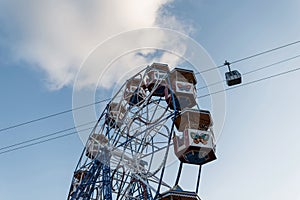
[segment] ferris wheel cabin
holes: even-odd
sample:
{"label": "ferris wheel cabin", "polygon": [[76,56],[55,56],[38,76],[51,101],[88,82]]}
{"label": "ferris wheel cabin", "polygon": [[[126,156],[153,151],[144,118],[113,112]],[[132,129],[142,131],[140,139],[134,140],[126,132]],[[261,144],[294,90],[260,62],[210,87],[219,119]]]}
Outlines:
{"label": "ferris wheel cabin", "polygon": [[143,86],[143,82],[142,78],[138,77],[134,77],[134,78],[127,80],[126,86],[124,94],[124,99],[132,106],[137,105],[141,102],[142,102],[146,95],[144,90],[142,86]]}
{"label": "ferris wheel cabin", "polygon": [[107,144],[108,142],[108,140],[104,135],[100,134],[92,134],[89,138],[87,143],[86,146],[86,152],[85,154],[88,158],[93,159],[98,159],[98,154],[101,150],[101,147]]}
{"label": "ferris wheel cabin", "polygon": [[[190,108],[196,105],[196,90],[195,86],[197,83],[194,73],[192,70],[183,69],[179,68],[176,68],[171,71],[170,78],[171,76],[172,89],[175,101],[175,105],[177,110],[182,110],[185,108]],[[169,95],[169,97],[167,101],[171,109],[174,109],[173,100],[171,99],[173,95]]]}
{"label": "ferris wheel cabin", "polygon": [[214,137],[213,133],[211,129],[212,124],[212,120],[209,111],[189,109],[185,109],[174,121],[176,127],[179,133],[173,137],[174,146],[174,150],[176,155],[181,162],[190,164],[201,165],[207,163],[216,159],[216,156],[214,152],[215,145],[214,142]]}
{"label": "ferris wheel cabin", "polygon": [[158,96],[162,97],[165,96],[166,90],[168,87],[168,83],[167,78],[170,71],[169,72],[169,68],[167,64],[157,63],[153,63],[148,69],[146,73],[145,79],[144,79],[146,86],[150,92],[154,92],[151,94],[154,96]]}
{"label": "ferris wheel cabin", "polygon": [[122,125],[126,110],[124,106],[120,103],[111,102],[109,105],[108,112],[106,115],[105,123],[110,127],[113,128],[118,128]]}
{"label": "ferris wheel cabin", "polygon": [[81,183],[87,175],[88,173],[88,171],[84,170],[78,170],[74,172],[73,182],[70,189],[69,193],[69,197],[68,200],[70,199],[72,195],[76,190],[77,188]]}

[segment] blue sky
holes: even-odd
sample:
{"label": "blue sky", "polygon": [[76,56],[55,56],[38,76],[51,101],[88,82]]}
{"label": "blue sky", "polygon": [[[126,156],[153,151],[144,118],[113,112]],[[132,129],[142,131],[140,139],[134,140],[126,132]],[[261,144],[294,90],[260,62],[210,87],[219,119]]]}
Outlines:
{"label": "blue sky", "polygon": [[[154,26],[170,28],[186,33],[203,46],[217,65],[223,64],[225,59],[232,61],[275,47],[299,40],[300,30],[300,2],[295,0],[281,1],[214,1],[203,0],[154,1],[145,5],[130,0],[127,4],[116,2],[103,1],[99,3],[92,1],[90,5],[85,2],[58,1],[39,3],[33,0],[25,3],[3,0],[0,4],[0,82],[1,99],[0,110],[0,129],[19,123],[72,108],[73,83],[80,65],[94,48],[109,37],[128,30]],[[218,160],[203,167],[200,191],[200,198],[207,200],[228,199],[232,200],[245,199],[300,199],[300,193],[297,187],[300,183],[299,135],[297,131],[300,96],[297,92],[300,72],[289,74],[226,92],[226,116],[223,130],[217,144],[217,152]],[[79,135],[75,135],[0,155],[0,199],[50,200],[57,199],[66,199],[72,175],[83,147]],[[0,132],[0,148],[29,139],[74,126],[72,112],[59,116],[6,131]],[[300,54],[299,44],[231,66],[243,73]],[[299,67],[300,60],[295,60],[243,77],[244,82],[250,81],[291,69]],[[113,77],[106,77],[98,86],[105,87],[104,92],[96,95],[96,100],[109,96],[109,88],[113,86]],[[144,63],[144,60],[133,61],[137,57],[129,55],[119,63],[131,63],[119,71],[128,71],[136,64]],[[187,181],[190,176],[186,167],[182,185],[187,189],[194,189],[193,184]],[[88,88],[96,83],[91,79],[81,82],[82,86]],[[219,69],[222,76],[226,69]],[[205,105],[210,99],[202,99]],[[155,35],[159,41],[165,39]],[[173,58],[166,55],[165,60]]]}

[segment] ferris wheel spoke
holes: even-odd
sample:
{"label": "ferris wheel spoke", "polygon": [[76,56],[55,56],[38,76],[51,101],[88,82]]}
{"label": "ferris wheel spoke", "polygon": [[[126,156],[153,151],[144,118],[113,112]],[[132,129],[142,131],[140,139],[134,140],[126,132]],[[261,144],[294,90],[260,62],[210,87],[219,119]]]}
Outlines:
{"label": "ferris wheel spoke", "polygon": [[[155,175],[151,176],[149,179],[148,177],[149,184],[156,184],[154,185],[159,184],[159,178]],[[172,187],[172,186],[164,181],[161,181],[161,185],[169,189],[173,188]]]}

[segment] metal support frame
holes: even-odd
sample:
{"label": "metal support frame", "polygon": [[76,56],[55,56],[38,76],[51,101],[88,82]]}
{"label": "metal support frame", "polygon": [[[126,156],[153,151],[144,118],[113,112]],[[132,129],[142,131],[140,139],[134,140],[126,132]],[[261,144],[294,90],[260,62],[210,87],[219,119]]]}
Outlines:
{"label": "metal support frame", "polygon": [[230,63],[226,60],[225,59],[224,65],[228,67],[229,71],[230,72],[231,72]]}
{"label": "metal support frame", "polygon": [[198,194],[200,182],[201,173],[202,167],[202,165],[200,165],[199,168],[197,181],[196,188],[196,193]]}
{"label": "metal support frame", "polygon": [[175,183],[175,186],[178,185],[181,174],[182,169],[183,165],[183,164],[181,161],[180,164],[178,171],[177,176]]}
{"label": "metal support frame", "polygon": [[109,164],[105,163],[104,165],[103,163],[102,170],[102,174],[103,190],[103,200],[112,200],[112,188],[111,186],[112,182],[111,184],[110,168]]}
{"label": "metal support frame", "polygon": [[[158,199],[157,198],[160,194],[160,189],[164,173],[165,169],[166,159],[162,169],[161,174],[159,181],[158,187],[154,199]],[[174,120],[173,120],[171,129],[168,141],[168,145],[166,153],[167,156],[168,154],[170,145],[172,136],[172,134],[174,130],[175,125]],[[176,118],[176,112],[175,110],[174,119]]]}

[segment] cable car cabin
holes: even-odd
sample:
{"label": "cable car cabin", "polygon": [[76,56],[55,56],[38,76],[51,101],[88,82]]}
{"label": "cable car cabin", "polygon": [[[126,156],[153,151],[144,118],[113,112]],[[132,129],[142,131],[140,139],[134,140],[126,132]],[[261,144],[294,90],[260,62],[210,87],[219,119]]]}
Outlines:
{"label": "cable car cabin", "polygon": [[209,130],[212,125],[212,120],[209,111],[203,110],[185,109],[174,121],[176,127],[179,132],[179,134],[173,137],[174,146],[174,150],[176,155],[181,162],[192,164],[201,165],[216,159],[214,151],[214,137],[213,132]]}
{"label": "cable car cabin", "polygon": [[[162,97],[166,95],[168,86],[169,85],[168,82],[167,78],[170,71],[169,72],[169,68],[167,64],[155,63],[154,63],[147,69],[146,73],[145,80],[144,79],[147,89],[148,87],[149,92],[153,92],[152,95],[154,96],[158,96]],[[151,90],[155,89],[154,90],[154,91]]]}
{"label": "cable car cabin", "polygon": [[95,159],[100,151],[101,151],[101,147],[105,146],[108,143],[108,139],[102,134],[92,134],[89,138],[87,143],[86,146],[86,156],[91,159]]}
{"label": "cable car cabin", "polygon": [[[170,74],[171,80],[173,93],[175,97],[175,105],[177,110],[182,110],[186,108],[190,108],[196,105],[196,90],[195,86],[197,83],[194,73],[192,70],[183,69],[179,68],[176,68],[171,71],[171,76]],[[172,99],[172,94],[169,94],[167,99],[166,100],[168,103],[171,109],[174,109],[174,103]]]}
{"label": "cable car cabin", "polygon": [[106,115],[105,122],[109,127],[114,128],[118,128],[122,125],[123,121],[126,111],[125,107],[119,103],[112,102],[109,104],[108,113]]}
{"label": "cable car cabin", "polygon": [[124,94],[124,99],[132,106],[140,104],[144,99],[146,95],[143,86],[143,82],[141,78],[135,78],[127,80],[126,86]]}
{"label": "cable car cabin", "polygon": [[170,190],[166,192],[162,193],[158,199],[159,200],[201,200],[200,198],[195,192],[183,191],[181,187],[177,186],[176,186]]}
{"label": "cable car cabin", "polygon": [[228,86],[231,86],[239,84],[242,82],[242,78],[240,73],[236,70],[234,70],[232,71],[226,72],[225,75],[226,81]]}

